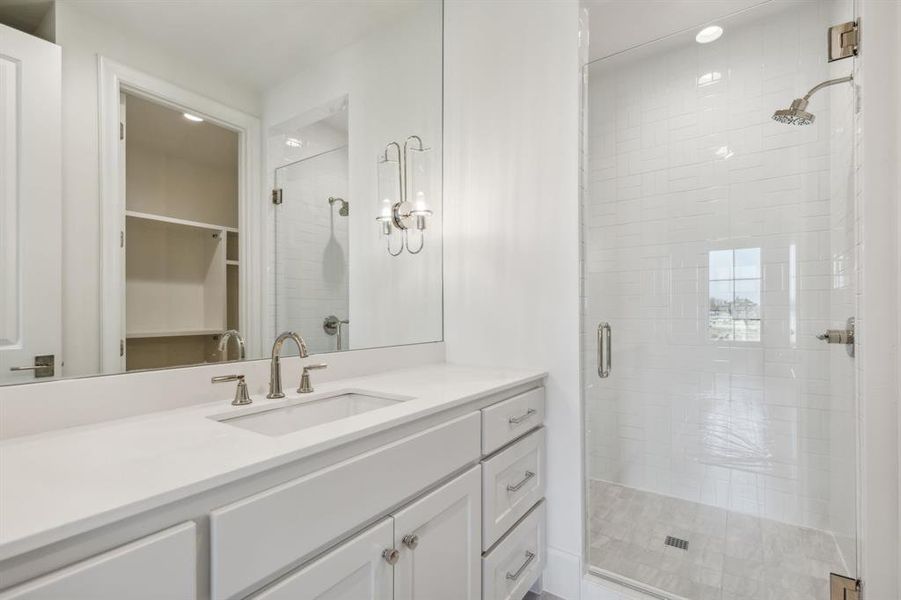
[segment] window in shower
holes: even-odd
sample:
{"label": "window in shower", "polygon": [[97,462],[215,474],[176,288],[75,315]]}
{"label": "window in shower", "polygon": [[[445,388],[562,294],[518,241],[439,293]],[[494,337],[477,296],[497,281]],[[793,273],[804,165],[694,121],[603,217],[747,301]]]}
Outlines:
{"label": "window in shower", "polygon": [[740,249],[717,250],[709,252],[709,282],[708,339],[718,341],[734,341],[759,342],[761,334],[761,248],[745,248]]}

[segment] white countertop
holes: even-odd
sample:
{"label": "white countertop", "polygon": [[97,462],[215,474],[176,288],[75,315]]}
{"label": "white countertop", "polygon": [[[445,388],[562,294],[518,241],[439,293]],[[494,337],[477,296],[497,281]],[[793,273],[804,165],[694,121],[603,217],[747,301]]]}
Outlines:
{"label": "white countertop", "polygon": [[233,410],[236,414],[266,406],[296,402],[299,396],[292,392],[283,400],[269,400],[254,395],[251,407],[230,407],[230,398],[212,403],[0,441],[0,561],[14,556],[228,483],[270,469],[482,397],[544,378],[543,372],[438,364],[319,384],[314,393],[302,398],[310,400],[339,391],[365,391],[413,398],[391,406],[276,437],[272,437],[209,419]]}

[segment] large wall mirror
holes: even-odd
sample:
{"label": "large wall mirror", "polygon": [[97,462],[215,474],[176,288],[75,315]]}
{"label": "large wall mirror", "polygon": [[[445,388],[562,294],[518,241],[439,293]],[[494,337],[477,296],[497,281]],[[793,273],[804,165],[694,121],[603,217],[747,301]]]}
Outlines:
{"label": "large wall mirror", "polygon": [[277,2],[189,0],[0,0],[0,385],[268,357],[278,332],[297,331],[314,354],[442,340],[442,5],[440,0],[281,0]]}

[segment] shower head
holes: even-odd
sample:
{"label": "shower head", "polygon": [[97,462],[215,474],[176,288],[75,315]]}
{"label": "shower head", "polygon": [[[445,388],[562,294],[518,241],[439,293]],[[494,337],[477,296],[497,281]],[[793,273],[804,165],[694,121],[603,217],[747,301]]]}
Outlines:
{"label": "shower head", "polygon": [[790,125],[810,125],[815,119],[815,115],[804,110],[808,106],[808,101],[804,98],[798,98],[793,101],[788,109],[783,109],[775,111],[772,118],[777,122]]}
{"label": "shower head", "polygon": [[841,83],[853,81],[853,75],[830,80],[821,83],[814,87],[803,97],[794,100],[788,109],[782,109],[775,111],[772,117],[777,122],[790,125],[808,125],[814,122],[815,118],[814,114],[806,111],[810,99],[813,94],[822,88]]}
{"label": "shower head", "polygon": [[328,201],[331,207],[337,202],[341,203],[338,211],[339,215],[344,217],[348,216],[349,212],[349,203],[345,200],[339,197],[329,197]]}

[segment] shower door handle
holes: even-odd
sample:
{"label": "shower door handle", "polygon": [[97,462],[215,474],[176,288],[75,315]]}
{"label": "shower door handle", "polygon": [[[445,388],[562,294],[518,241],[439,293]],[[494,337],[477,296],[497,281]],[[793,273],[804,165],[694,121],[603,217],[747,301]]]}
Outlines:
{"label": "shower door handle", "polygon": [[612,364],[611,351],[612,334],[609,322],[599,322],[597,330],[597,335],[598,357],[597,370],[599,378],[607,378],[610,374]]}

